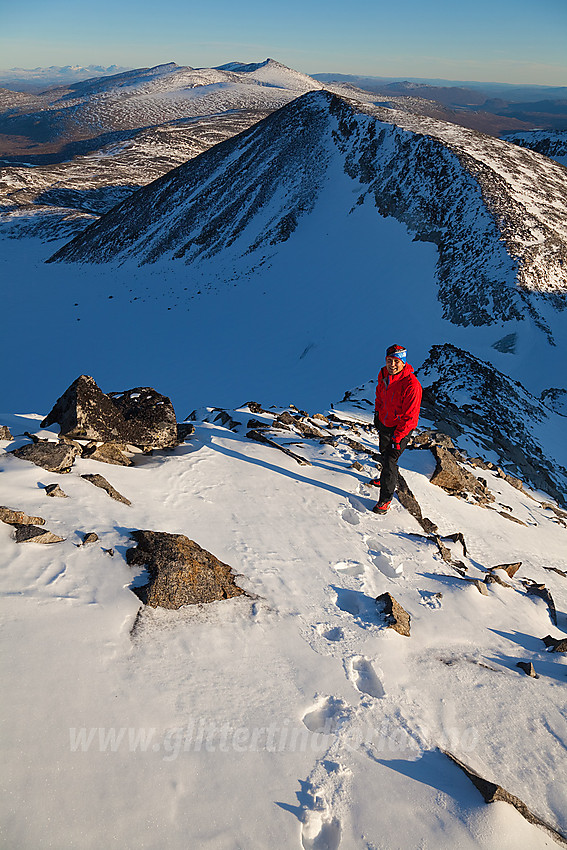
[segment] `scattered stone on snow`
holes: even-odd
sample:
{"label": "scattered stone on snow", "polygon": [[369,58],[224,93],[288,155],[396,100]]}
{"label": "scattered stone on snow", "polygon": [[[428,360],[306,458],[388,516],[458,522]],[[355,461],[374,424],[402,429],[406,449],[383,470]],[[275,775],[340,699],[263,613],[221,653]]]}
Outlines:
{"label": "scattered stone on snow", "polygon": [[177,423],[177,439],[178,443],[185,442],[187,438],[195,433],[195,427],[192,423],[186,422],[181,423]]}
{"label": "scattered stone on snow", "polygon": [[548,606],[550,618],[554,625],[557,626],[557,614],[555,604],[552,596],[550,592],[544,584],[532,581],[531,579],[523,579],[522,583],[526,589],[527,594],[537,596],[543,599]]}
{"label": "scattered stone on snow", "polygon": [[248,420],[246,427],[250,429],[256,429],[260,428],[264,429],[269,428],[269,425],[266,423],[254,418]]}
{"label": "scattered stone on snow", "polygon": [[435,484],[450,494],[459,496],[470,492],[476,500],[482,504],[494,501],[494,497],[487,487],[484,481],[480,480],[461,466],[449,450],[439,445],[433,445],[431,449],[436,461],[436,468],[429,482]]}
{"label": "scattered stone on snow", "polygon": [[174,409],[169,399],[151,388],[141,387],[118,393],[104,394],[91,376],[80,375],[58,400],[42,424],[42,428],[58,422],[61,429],[61,434],[73,438],[94,440],[98,442],[122,442],[147,449],[172,447],[177,445],[177,426]]}
{"label": "scattered stone on snow", "polygon": [[355,469],[357,471],[361,471],[364,469],[363,465],[359,462],[358,461],[354,461],[349,468],[351,469]]}
{"label": "scattered stone on snow", "polygon": [[113,548],[105,549],[107,548],[102,548],[102,551],[112,557],[114,556],[114,550]]}
{"label": "scattered stone on snow", "polygon": [[129,456],[125,454],[126,446],[120,443],[109,442],[101,444],[92,443],[85,447],[82,452],[82,457],[88,459],[115,465],[126,466],[132,466],[133,462]]}
{"label": "scattered stone on snow", "polygon": [[57,535],[44,528],[31,524],[15,525],[15,539],[17,543],[28,542],[32,541],[37,543],[48,544],[61,542],[65,539]]}
{"label": "scattered stone on snow", "polygon": [[474,585],[477,589],[482,595],[489,596],[489,592],[485,583],[479,579],[464,577],[463,576],[462,580],[470,584]]}
{"label": "scattered stone on snow", "polygon": [[234,420],[227,411],[221,409],[218,414],[213,421],[216,422],[220,421],[223,426],[233,431],[237,430],[241,423]]}
{"label": "scattered stone on snow", "polygon": [[38,440],[40,441],[25,445],[17,449],[13,450],[12,454],[19,458],[33,463],[38,466],[51,472],[66,474],[70,472],[76,456],[80,453],[80,450],[71,445],[61,442],[50,442],[46,440]]}
{"label": "scattered stone on snow", "polygon": [[4,506],[0,506],[0,521],[12,525],[45,525],[45,519],[37,516],[28,516],[25,512],[12,509]]}
{"label": "scattered stone on snow", "polygon": [[512,521],[525,527],[528,527],[527,524],[518,518],[509,513],[507,513],[503,511],[496,511],[500,515],[511,521]]}
{"label": "scattered stone on snow", "polygon": [[131,505],[131,502],[127,498],[123,496],[102,476],[98,474],[83,474],[81,477],[96,486],[106,491],[111,498],[127,505]]}
{"label": "scattered stone on snow", "polygon": [[329,424],[329,420],[327,417],[320,413],[316,413],[311,417],[315,420],[319,420],[323,422],[323,423],[327,425]]}
{"label": "scattered stone on snow", "polygon": [[539,674],[536,673],[534,666],[532,662],[525,662],[521,661],[516,664],[517,667],[521,669],[529,676],[533,678],[539,678]]}
{"label": "scattered stone on snow", "polygon": [[385,615],[388,628],[392,628],[400,634],[409,637],[410,635],[410,614],[388,593],[384,593],[375,598],[376,603]]}
{"label": "scattered stone on snow", "polygon": [[488,585],[494,583],[496,583],[503,587],[510,588],[513,586],[506,582],[495,572],[489,572],[486,576],[484,580],[485,584]]}
{"label": "scattered stone on snow", "polygon": [[46,495],[50,497],[64,498],[68,498],[68,496],[62,489],[59,484],[55,483],[46,486],[45,491]]}
{"label": "scattered stone on snow", "polygon": [[512,563],[499,564],[492,567],[488,568],[490,572],[497,570],[502,570],[506,572],[510,578],[513,578],[521,566],[523,562],[516,562]]}
{"label": "scattered stone on snow", "polygon": [[262,433],[256,430],[252,430],[246,433],[247,438],[266,444],[282,452],[293,459],[301,465],[312,465],[310,461],[296,454],[290,450],[267,437]]}
{"label": "scattered stone on snow", "polygon": [[550,567],[544,566],[543,568],[546,570],[555,572],[563,577],[567,578],[567,571],[565,571],[555,567]]}
{"label": "scattered stone on snow", "polygon": [[131,533],[138,546],[127,550],[126,557],[128,565],[146,567],[150,575],[149,584],[132,589],[147,606],[177,609],[183,605],[205,603],[227,599],[247,593],[235,584],[235,577],[230,566],[222,562],[212,554],[184,535],[140,530]]}
{"label": "scattered stone on snow", "polygon": [[83,534],[83,541],[81,545],[84,546],[98,541],[99,539],[98,535],[94,532],[92,532]]}
{"label": "scattered stone on snow", "polygon": [[442,750],[442,752],[466,774],[470,780],[480,792],[486,803],[491,803],[499,801],[503,801],[515,807],[526,820],[531,823],[542,827],[563,844],[567,844],[567,837],[560,833],[553,827],[541,819],[536,815],[518,798],[508,792],[499,785],[483,778],[474,770],[448,751]]}
{"label": "scattered stone on snow", "polygon": [[8,426],[2,425],[0,425],[0,440],[2,440],[11,441],[13,438],[9,429]]}
{"label": "scattered stone on snow", "polygon": [[541,639],[547,647],[549,651],[562,653],[567,651],[567,638],[559,639],[554,638],[548,634],[547,636]]}
{"label": "scattered stone on snow", "polygon": [[262,406],[258,403],[254,401],[250,401],[244,406],[248,407],[249,412],[258,415],[268,413],[268,411],[264,410]]}

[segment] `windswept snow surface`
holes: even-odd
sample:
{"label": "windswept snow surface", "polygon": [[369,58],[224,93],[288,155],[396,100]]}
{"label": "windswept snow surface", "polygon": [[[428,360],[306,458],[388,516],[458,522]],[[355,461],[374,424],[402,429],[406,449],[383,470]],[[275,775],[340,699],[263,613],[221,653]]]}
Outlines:
{"label": "windswept snow surface", "polygon": [[[566,635],[566,578],[543,567],[563,568],[567,530],[548,509],[489,472],[483,473],[499,507],[506,505],[525,525],[514,524],[494,512],[452,497],[428,482],[434,464],[429,451],[407,451],[402,464],[409,485],[442,534],[464,533],[469,556],[454,548],[473,578],[484,576],[486,567],[522,560],[522,567],[508,588],[492,584],[484,597],[438,557],[436,545],[417,536],[422,530],[396,500],[386,518],[369,512],[377,491],[364,483],[376,472],[368,457],[354,452],[344,438],[352,437],[376,451],[374,436],[331,425],[336,446],[310,441],[290,447],[313,464],[308,467],[244,436],[250,413],[244,408],[230,413],[240,425],[235,433],[198,415],[195,435],[174,451],[139,457],[132,469],[79,460],[69,475],[55,475],[5,453],[27,439],[0,443],[0,502],[46,518],[46,527],[66,538],[60,545],[15,544],[11,527],[0,523],[0,585],[4,615],[3,691],[4,845],[11,848],[171,848],[332,850],[414,848],[542,850],[557,843],[503,801],[487,806],[465,775],[440,752],[446,749],[505,788],[556,829],[567,833],[565,655],[546,653],[541,637]],[[140,602],[128,587],[144,578],[124,563],[134,528],[184,533],[231,565],[250,597],[172,611],[148,609],[137,619]],[[411,614],[411,638],[387,630],[373,598],[389,591]],[[552,592],[559,616],[555,628],[543,600],[526,594],[521,577],[544,582]],[[99,472],[134,503],[121,506],[79,476]],[[26,431],[53,438],[53,432],[38,431],[40,416],[0,416],[16,436]],[[69,499],[46,499],[42,487],[58,481]],[[533,661],[540,678],[533,680],[517,669],[517,661]],[[99,542],[80,547],[82,532],[97,532]],[[350,468],[355,459],[364,460],[363,471]]]}

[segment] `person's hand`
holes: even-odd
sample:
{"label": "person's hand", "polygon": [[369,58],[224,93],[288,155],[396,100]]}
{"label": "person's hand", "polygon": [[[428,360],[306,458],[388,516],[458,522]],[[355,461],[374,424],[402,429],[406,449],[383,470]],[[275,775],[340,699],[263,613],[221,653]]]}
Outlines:
{"label": "person's hand", "polygon": [[392,439],[392,446],[395,450],[399,451],[400,449],[400,444],[393,436]]}

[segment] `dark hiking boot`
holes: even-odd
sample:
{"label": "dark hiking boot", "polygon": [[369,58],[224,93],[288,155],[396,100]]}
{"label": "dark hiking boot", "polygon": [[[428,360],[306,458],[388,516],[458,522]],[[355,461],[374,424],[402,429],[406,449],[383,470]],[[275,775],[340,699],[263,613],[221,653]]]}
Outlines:
{"label": "dark hiking boot", "polygon": [[368,481],[368,485],[371,486],[380,486],[380,477],[376,477],[378,478],[373,478]]}
{"label": "dark hiking boot", "polygon": [[379,502],[373,507],[372,512],[379,514],[386,514],[389,509],[391,504],[391,500],[386,502]]}

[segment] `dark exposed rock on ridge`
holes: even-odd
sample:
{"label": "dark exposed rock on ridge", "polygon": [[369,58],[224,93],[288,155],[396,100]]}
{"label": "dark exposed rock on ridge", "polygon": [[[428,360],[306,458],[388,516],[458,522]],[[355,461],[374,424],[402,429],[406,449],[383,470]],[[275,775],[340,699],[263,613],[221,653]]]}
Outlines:
{"label": "dark exposed rock on ridge", "polygon": [[119,393],[104,394],[91,376],[80,375],[58,400],[51,411],[42,423],[42,428],[57,423],[61,426],[61,434],[76,439],[86,439],[108,443],[126,443],[146,448],[163,448],[178,445],[177,426],[174,409],[169,399],[151,388],[141,387]]}
{"label": "dark exposed rock on ridge", "polygon": [[471,493],[476,500],[485,504],[494,500],[493,496],[487,488],[485,484],[461,466],[447,449],[436,445],[432,449],[436,462],[436,468],[430,481],[453,495],[458,495]]}
{"label": "dark exposed rock on ridge", "polygon": [[133,590],[147,606],[175,609],[188,604],[206,603],[246,594],[236,585],[231,567],[224,563],[184,535],[140,530],[131,533],[138,547],[128,549],[126,555],[127,563],[131,566],[145,566],[150,574],[149,584]]}

